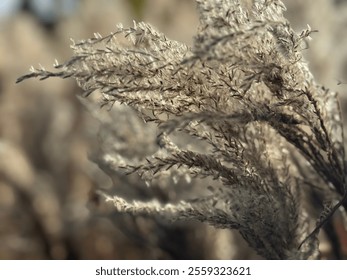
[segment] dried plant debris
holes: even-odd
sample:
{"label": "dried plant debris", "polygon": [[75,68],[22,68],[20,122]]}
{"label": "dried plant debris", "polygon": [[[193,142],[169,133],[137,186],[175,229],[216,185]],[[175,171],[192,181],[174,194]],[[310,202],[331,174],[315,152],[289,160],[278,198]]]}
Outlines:
{"label": "dried plant debris", "polygon": [[[43,67],[19,78],[17,82],[34,77],[42,80],[50,77],[73,78],[84,91],[86,97],[96,90],[102,93],[104,106],[116,102],[128,105],[147,123],[152,121],[158,125],[158,151],[144,159],[133,159],[129,162],[121,155],[107,155],[104,163],[112,168],[120,168],[127,173],[137,173],[148,182],[162,176],[184,177],[193,179],[210,177],[216,181],[216,187],[210,187],[210,194],[201,195],[208,185],[200,187],[202,192],[195,192],[196,198],[167,203],[156,200],[128,200],[123,197],[104,194],[106,200],[114,203],[116,211],[135,215],[158,216],[172,220],[197,220],[208,223],[218,228],[236,229],[261,256],[268,259],[307,259],[319,257],[318,232],[338,208],[347,209],[346,192],[346,166],[341,115],[336,93],[332,92],[315,82],[302,55],[312,32],[309,26],[299,34],[295,33],[283,15],[285,7],[280,0],[228,0],[198,1],[197,5],[200,16],[200,25],[192,47],[169,39],[148,24],[141,22],[128,29],[119,24],[117,31],[107,36],[96,34],[94,38],[71,44],[75,55],[64,64],[55,63],[56,72],[47,71]],[[178,133],[197,140],[185,144],[174,138]],[[316,199],[314,208],[310,199],[313,193]]]}

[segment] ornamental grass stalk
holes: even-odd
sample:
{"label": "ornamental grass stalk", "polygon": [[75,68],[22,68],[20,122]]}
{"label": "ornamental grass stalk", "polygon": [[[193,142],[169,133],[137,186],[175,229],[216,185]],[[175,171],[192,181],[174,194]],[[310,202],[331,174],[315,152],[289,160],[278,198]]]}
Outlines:
{"label": "ornamental grass stalk", "polygon": [[[195,191],[194,196],[176,201],[166,201],[154,198],[136,200],[119,195],[113,196],[102,192],[102,196],[115,206],[115,211],[138,216],[160,217],[171,221],[184,220],[199,220],[215,227],[237,230],[257,253],[266,259],[310,259],[319,257],[319,245],[318,234],[323,225],[331,223],[331,217],[337,209],[346,210],[346,165],[342,122],[337,94],[316,83],[302,54],[307,47],[313,31],[309,26],[300,33],[295,33],[283,15],[286,7],[279,0],[212,0],[208,1],[198,0],[197,5],[200,18],[200,24],[192,46],[171,40],[147,23],[140,22],[127,29],[120,24],[114,32],[106,36],[95,34],[94,38],[72,44],[73,57],[63,64],[56,63],[54,71],[32,68],[30,73],[17,79],[17,83],[29,78],[46,79],[52,77],[75,79],[87,98],[94,92],[102,95],[102,105],[124,104],[132,109],[146,123],[156,123],[157,150],[150,156],[130,159],[123,154],[107,153],[96,159],[100,166],[137,174],[150,185],[152,181],[159,182],[161,177],[190,180],[204,179],[199,181],[200,191]],[[173,191],[173,187],[165,186],[164,192]],[[211,184],[207,177],[214,179]],[[117,122],[112,129],[117,130]]]}

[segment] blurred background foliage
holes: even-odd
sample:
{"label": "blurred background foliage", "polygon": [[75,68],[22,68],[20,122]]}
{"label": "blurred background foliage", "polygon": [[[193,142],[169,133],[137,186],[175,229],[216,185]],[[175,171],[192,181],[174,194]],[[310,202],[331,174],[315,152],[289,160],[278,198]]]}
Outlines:
{"label": "blurred background foliage", "polygon": [[[236,233],[226,230],[218,230],[195,222],[168,224],[163,221],[117,214],[98,200],[93,191],[99,187],[144,197],[156,196],[163,200],[178,199],[183,190],[176,186],[176,192],[165,196],[160,187],[149,188],[135,176],[126,177],[102,170],[89,159],[97,157],[106,142],[117,141],[135,154],[144,153],[156,145],[154,134],[142,128],[130,110],[116,106],[110,111],[101,108],[97,119],[76,97],[82,92],[73,81],[51,80],[47,82],[32,81],[15,85],[16,78],[25,73],[31,65],[38,66],[38,62],[45,66],[52,65],[56,58],[60,63],[73,54],[69,48],[70,37],[76,41],[93,36],[96,31],[104,35],[114,31],[117,23],[121,22],[126,26],[132,25],[132,20],[149,22],[170,38],[192,44],[198,21],[194,0],[2,0],[0,6],[0,259],[250,259],[259,258]],[[338,85],[338,81],[347,82],[347,0],[286,0],[287,17],[298,32],[308,24],[320,32],[314,34],[309,50],[305,51],[310,67],[318,82],[341,93],[342,111],[346,113],[347,85]],[[347,253],[346,232],[338,218],[335,222],[346,259]],[[334,258],[322,234],[321,250],[324,258]],[[105,139],[114,132],[114,138]]]}

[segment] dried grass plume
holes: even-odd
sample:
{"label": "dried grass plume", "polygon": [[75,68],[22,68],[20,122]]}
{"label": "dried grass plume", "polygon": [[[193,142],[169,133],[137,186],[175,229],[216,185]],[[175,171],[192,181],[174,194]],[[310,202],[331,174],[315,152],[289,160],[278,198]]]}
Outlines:
{"label": "dried grass plume", "polygon": [[[299,34],[295,33],[283,15],[285,8],[282,2],[277,0],[228,0],[197,1],[197,5],[200,17],[200,24],[192,47],[169,39],[150,25],[142,22],[136,23],[128,29],[119,24],[116,31],[106,36],[95,34],[94,38],[72,44],[74,56],[63,64],[55,63],[56,71],[49,71],[43,68],[31,69],[31,73],[18,78],[17,82],[34,77],[42,80],[52,77],[73,78],[83,90],[85,98],[95,91],[102,93],[103,105],[111,105],[115,102],[129,105],[146,123],[153,122],[158,125],[157,141],[159,149],[150,157],[129,160],[122,155],[108,154],[101,159],[104,165],[130,173],[138,173],[145,181],[157,180],[162,176],[170,176],[195,179],[209,177],[215,180],[216,185],[200,187],[209,189],[210,195],[195,194],[197,198],[171,202],[131,200],[120,196],[102,195],[115,205],[115,211],[137,215],[158,216],[171,220],[198,220],[220,228],[236,229],[257,253],[267,259],[302,259],[319,258],[318,232],[337,209],[347,210],[346,191],[346,166],[341,115],[336,93],[316,83],[302,55],[313,31],[309,26]],[[191,141],[179,141],[182,136]]]}

